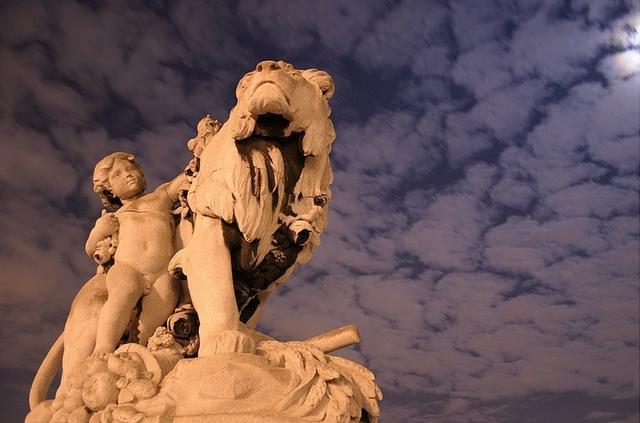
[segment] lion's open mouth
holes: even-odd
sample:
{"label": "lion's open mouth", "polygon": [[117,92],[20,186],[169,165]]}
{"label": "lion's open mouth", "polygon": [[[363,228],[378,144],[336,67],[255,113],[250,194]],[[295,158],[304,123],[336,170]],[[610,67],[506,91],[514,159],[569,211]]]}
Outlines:
{"label": "lion's open mouth", "polygon": [[261,135],[267,137],[279,137],[284,136],[284,130],[288,127],[290,122],[280,114],[266,113],[258,116],[254,133],[257,135]]}

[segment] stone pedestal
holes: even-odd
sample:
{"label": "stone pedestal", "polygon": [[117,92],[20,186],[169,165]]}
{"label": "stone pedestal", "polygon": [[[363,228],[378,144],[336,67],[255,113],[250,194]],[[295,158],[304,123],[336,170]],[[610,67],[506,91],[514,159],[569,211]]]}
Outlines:
{"label": "stone pedestal", "polygon": [[376,422],[379,414],[378,401],[383,397],[370,371],[354,362],[326,354],[310,342],[298,341],[285,342],[273,341],[257,341],[241,331],[228,331],[220,335],[217,342],[218,352],[208,356],[188,359],[178,359],[174,350],[175,344],[152,351],[138,344],[126,344],[112,354],[89,358],[72,373],[69,388],[53,401],[47,401],[38,405],[27,418],[27,423],[63,422],[78,423],[157,423],[181,422],[190,423],[205,422],[236,423],[303,422]]}

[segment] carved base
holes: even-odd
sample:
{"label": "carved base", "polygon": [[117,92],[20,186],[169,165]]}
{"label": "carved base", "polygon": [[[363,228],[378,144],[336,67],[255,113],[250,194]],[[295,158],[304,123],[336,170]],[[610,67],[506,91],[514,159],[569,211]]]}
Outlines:
{"label": "carved base", "polygon": [[175,352],[176,345],[169,342],[159,342],[167,333],[159,333],[152,350],[138,345],[127,344],[113,354],[90,358],[71,373],[69,389],[53,401],[47,401],[37,406],[27,418],[26,423],[164,423],[175,422],[196,423],[205,421],[226,423],[317,422],[339,423],[376,422],[379,414],[378,402],[383,396],[369,370],[351,361],[326,354],[309,342],[258,341],[238,331],[227,331],[220,335],[218,353],[204,357],[189,359],[177,359]]}
{"label": "carved base", "polygon": [[208,357],[181,361],[166,379],[159,397],[164,401],[168,399],[174,404],[173,421],[194,421],[206,417],[208,421],[233,422],[254,421],[258,422],[285,421],[275,409],[274,405],[280,402],[296,383],[296,379],[288,370],[272,367],[266,358],[251,354],[226,353]]}
{"label": "carved base", "polygon": [[232,423],[259,422],[302,422],[306,421],[325,422],[376,422],[379,411],[377,403],[382,394],[373,381],[373,374],[360,365],[344,359],[328,356],[308,344],[300,342],[283,343],[272,341],[259,344],[255,354],[222,353],[207,357],[180,361],[163,382],[161,391],[155,400],[166,404],[171,403],[173,422],[196,422],[200,421]]}

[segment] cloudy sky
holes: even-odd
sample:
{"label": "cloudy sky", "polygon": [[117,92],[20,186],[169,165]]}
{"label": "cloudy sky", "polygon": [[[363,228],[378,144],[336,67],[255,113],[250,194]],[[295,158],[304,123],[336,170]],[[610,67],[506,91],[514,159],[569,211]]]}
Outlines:
{"label": "cloudy sky", "polygon": [[208,113],[223,120],[234,103],[235,82],[262,59],[284,59],[299,68],[319,67],[333,75],[337,88],[332,104],[337,136],[332,155],[335,172],[329,226],[313,259],[283,287],[264,315],[261,329],[284,340],[305,338],[351,322],[361,327],[362,344],[341,354],[371,367],[384,391],[382,422],[545,422],[630,423],[638,421],[639,370],[640,8],[635,0],[268,1],[210,2],[149,0],[145,2],[101,1],[2,2],[0,9],[0,252],[0,306],[3,314],[0,374],[0,421],[22,422],[32,375],[64,324],[71,298],[96,269],[83,252],[84,241],[101,208],[91,186],[91,170],[97,160],[111,151],[131,151],[139,158],[152,187],[176,175],[190,157],[185,145],[199,118]]}

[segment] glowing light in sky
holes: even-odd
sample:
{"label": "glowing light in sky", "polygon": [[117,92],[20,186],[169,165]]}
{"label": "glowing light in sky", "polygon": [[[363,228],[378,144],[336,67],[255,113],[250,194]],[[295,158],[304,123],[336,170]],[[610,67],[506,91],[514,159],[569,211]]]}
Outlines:
{"label": "glowing light in sky", "polygon": [[620,70],[624,72],[625,76],[640,72],[640,12],[638,14],[623,20],[614,28],[614,45],[621,47],[625,50],[615,56],[615,61]]}

